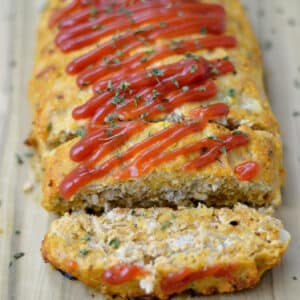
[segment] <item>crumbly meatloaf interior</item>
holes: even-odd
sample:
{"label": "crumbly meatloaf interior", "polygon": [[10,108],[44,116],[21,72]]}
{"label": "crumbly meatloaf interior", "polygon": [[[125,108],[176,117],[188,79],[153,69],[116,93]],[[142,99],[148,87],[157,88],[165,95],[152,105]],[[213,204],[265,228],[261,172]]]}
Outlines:
{"label": "crumbly meatloaf interior", "polygon": [[[193,209],[183,208],[176,210],[165,208],[135,209],[115,209],[100,217],[83,214],[67,215],[53,222],[42,246],[42,252],[45,259],[57,268],[82,281],[92,288],[96,288],[103,293],[118,294],[124,297],[147,295],[157,296],[163,298],[173,293],[191,289],[199,293],[208,294],[216,292],[229,292],[254,286],[265,271],[279,262],[289,242],[289,235],[283,228],[279,220],[238,203],[233,209],[215,209],[202,206]],[[119,265],[126,266],[138,266],[144,270],[143,274],[122,283],[107,284],[108,277],[106,272],[111,272]],[[179,274],[183,270],[190,270],[194,277],[175,279],[175,274]],[[168,288],[163,284],[168,281]],[[180,285],[181,280],[186,283]]]}

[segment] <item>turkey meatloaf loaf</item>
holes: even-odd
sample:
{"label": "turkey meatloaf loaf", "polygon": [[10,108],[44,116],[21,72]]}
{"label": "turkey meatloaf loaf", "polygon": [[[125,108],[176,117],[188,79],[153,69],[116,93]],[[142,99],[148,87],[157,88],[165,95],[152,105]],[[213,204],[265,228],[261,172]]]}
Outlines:
{"label": "turkey meatloaf loaf", "polygon": [[[262,68],[259,47],[239,0],[204,0],[196,6],[198,1],[148,1],[126,8],[126,1],[113,7],[109,5],[92,5],[98,1],[92,1],[90,6],[79,8],[77,13],[65,13],[65,17],[55,24],[55,14],[67,6],[71,1],[50,0],[42,15],[38,31],[38,40],[35,64],[29,92],[34,117],[32,131],[29,142],[36,145],[41,155],[69,139],[82,134],[82,129],[89,121],[90,115],[77,113],[76,119],[72,118],[72,111],[77,107],[84,104],[94,95],[93,88],[102,80],[107,88],[114,84],[114,78],[122,78],[126,83],[129,74],[140,74],[144,70],[158,69],[169,65],[187,59],[202,57],[209,61],[220,59],[226,59],[233,64],[235,72],[228,69],[221,74],[216,74],[219,68],[212,68],[210,76],[215,75],[214,81],[219,89],[204,99],[183,102],[174,109],[163,110],[163,102],[161,113],[147,117],[151,121],[167,119],[179,121],[194,107],[216,101],[225,102],[231,106],[227,126],[236,127],[243,124],[278,135],[278,125],[272,113],[264,91],[262,76]],[[200,85],[200,79],[187,81],[173,76],[173,87],[167,86],[168,90],[187,88],[191,83]],[[134,27],[120,27],[120,22],[132,17],[137,19]],[[99,32],[99,39],[95,38],[84,44],[79,42]],[[135,117],[124,114],[120,108],[116,113],[120,112],[119,117],[129,119]],[[123,42],[123,35],[128,39],[130,34],[135,35],[136,40]],[[88,11],[90,15],[75,23],[76,18]],[[89,26],[92,33],[80,30],[78,25]],[[197,66],[197,62],[190,68],[192,73]],[[217,23],[217,29],[211,26],[212,21]],[[49,18],[55,26],[49,27]],[[167,99],[167,93],[163,92],[162,97]],[[98,49],[98,56],[91,56]],[[216,19],[210,20],[207,16],[212,16]],[[150,20],[142,23],[140,19]],[[122,100],[114,98],[116,102]],[[111,30],[105,30],[108,26]]]}
{"label": "turkey meatloaf loaf", "polygon": [[27,141],[38,149],[44,175],[43,181],[44,205],[48,210],[62,213],[71,209],[90,208],[97,210],[112,206],[140,206],[163,205],[174,206],[199,201],[217,205],[232,205],[238,201],[257,205],[280,204],[280,189],[283,171],[281,153],[281,144],[277,123],[271,111],[264,92],[259,49],[241,5],[238,0],[208,1],[119,1],[108,3],[96,1],[60,1],[52,0],[44,12],[39,30],[39,40],[33,78],[30,87],[30,97],[34,114],[32,135]]}
{"label": "turkey meatloaf loaf", "polygon": [[44,259],[71,279],[78,279],[87,285],[105,294],[118,295],[123,297],[154,296],[164,299],[173,294],[188,290],[203,294],[231,292],[255,286],[264,272],[278,263],[286,249],[290,238],[279,220],[239,204],[232,209],[225,208],[215,209],[202,206],[193,209],[181,208],[176,211],[166,208],[134,209],[115,209],[100,217],[83,214],[66,215],[53,222],[42,244],[42,252]]}

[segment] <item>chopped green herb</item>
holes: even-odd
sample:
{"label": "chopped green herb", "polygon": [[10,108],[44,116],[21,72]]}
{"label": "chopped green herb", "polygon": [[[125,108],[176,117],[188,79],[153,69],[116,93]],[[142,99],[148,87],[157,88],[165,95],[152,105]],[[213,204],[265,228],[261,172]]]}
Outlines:
{"label": "chopped green herb", "polygon": [[186,53],[185,56],[187,58],[199,59],[199,56],[195,55],[191,53]]}
{"label": "chopped green herb", "polygon": [[105,122],[110,124],[110,127],[115,128],[116,126],[115,120],[118,118],[118,115],[114,113],[110,113],[112,114],[107,115],[104,120]]}
{"label": "chopped green herb", "polygon": [[160,93],[160,92],[154,89],[153,91],[152,89],[152,98],[153,100],[157,98],[158,95],[159,97]]}
{"label": "chopped green herb", "polygon": [[113,135],[112,130],[110,128],[106,128],[105,131],[107,136],[110,137]]}
{"label": "chopped green herb", "polygon": [[53,126],[51,122],[49,122],[47,126],[47,131],[48,133],[52,130]]}
{"label": "chopped green herb", "polygon": [[268,40],[264,42],[263,46],[265,50],[270,50],[272,47],[273,46],[272,41]]}
{"label": "chopped green herb", "polygon": [[207,33],[207,28],[206,27],[202,27],[200,30],[200,32],[203,36],[204,35]]}
{"label": "chopped green herb", "polygon": [[116,52],[116,55],[119,57],[123,55],[123,51],[118,49]]}
{"label": "chopped green herb", "polygon": [[114,63],[118,65],[119,63],[120,65],[120,60],[118,58],[114,58],[113,61]]}
{"label": "chopped green herb", "polygon": [[189,91],[189,87],[188,86],[184,86],[180,89],[184,92],[185,92]]}
{"label": "chopped green herb", "polygon": [[110,59],[106,56],[104,56],[103,61],[105,66],[106,66],[110,63]]}
{"label": "chopped green herb", "polygon": [[170,45],[169,46],[170,50],[174,50],[178,48],[179,46],[183,41],[182,40],[176,41],[177,40],[172,40]]}
{"label": "chopped green herb", "polygon": [[97,7],[93,6],[91,6],[89,10],[91,16],[93,17],[97,16],[98,12],[98,11]]}
{"label": "chopped green herb", "polygon": [[201,92],[205,92],[207,88],[205,87],[207,86],[200,86],[199,89]]}
{"label": "chopped green herb", "polygon": [[235,130],[232,132],[234,135],[241,134],[245,134],[245,133],[239,130]]}
{"label": "chopped green herb", "polygon": [[178,79],[173,78],[172,81],[177,88],[181,87],[180,86],[178,81],[176,80]]}
{"label": "chopped green herb", "polygon": [[297,280],[299,279],[295,276],[293,276],[292,279],[296,281]]}
{"label": "chopped green herb", "polygon": [[226,154],[227,152],[227,150],[225,146],[222,146],[220,150],[223,154]]}
{"label": "chopped green herb", "polygon": [[197,65],[192,65],[190,69],[191,74],[192,73],[195,73],[198,67]]}
{"label": "chopped green herb", "polygon": [[24,162],[23,158],[18,154],[16,154],[17,163],[20,165],[22,165]]}
{"label": "chopped green herb", "polygon": [[80,248],[79,253],[81,256],[86,256],[90,251],[86,249],[81,249]]}
{"label": "chopped green herb", "polygon": [[117,33],[113,35],[112,38],[113,41],[117,40],[120,36],[120,35],[121,34]]}
{"label": "chopped green herb", "polygon": [[293,113],[293,117],[299,117],[300,115],[300,111],[294,111]]}
{"label": "chopped green herb", "polygon": [[19,252],[15,254],[14,255],[14,259],[17,260],[23,257],[25,254],[24,252]]}
{"label": "chopped green herb", "polygon": [[184,12],[183,11],[179,11],[178,14],[179,18],[180,17],[184,16]]}
{"label": "chopped green herb", "polygon": [[84,128],[77,128],[76,131],[76,135],[82,137],[84,137],[86,133]]}
{"label": "chopped green herb", "polygon": [[87,233],[82,237],[82,240],[86,241],[90,241],[91,240],[91,236]]}
{"label": "chopped green herb", "polygon": [[162,26],[162,28],[167,26],[167,23],[165,22],[160,22],[160,24],[159,24],[161,28]]}
{"label": "chopped green herb", "polygon": [[33,152],[26,152],[24,155],[26,156],[24,157],[31,158],[35,155],[34,154]]}
{"label": "chopped green herb", "polygon": [[164,111],[165,109],[164,105],[160,104],[159,103],[158,108],[160,111]]}
{"label": "chopped green herb", "polygon": [[216,136],[214,135],[210,135],[209,134],[208,139],[214,140],[218,140],[220,139]]}
{"label": "chopped green herb", "polygon": [[114,239],[110,240],[109,245],[110,246],[116,249],[118,249],[120,245],[120,242],[118,238],[112,238]]}
{"label": "chopped green herb", "polygon": [[212,68],[210,72],[212,73],[210,74],[219,74],[219,70],[216,68]]}
{"label": "chopped green herb", "polygon": [[143,56],[140,60],[140,62],[144,63],[147,62],[148,58],[148,56]]}
{"label": "chopped green herb", "polygon": [[169,221],[164,222],[161,227],[162,230],[164,230],[171,226],[172,224],[172,222],[168,220]]}
{"label": "chopped green herb", "polygon": [[228,61],[229,60],[229,56],[226,56],[222,59]]}
{"label": "chopped green herb", "polygon": [[130,85],[130,83],[126,81],[121,81],[121,82],[120,86],[122,91],[125,91]]}
{"label": "chopped green herb", "polygon": [[112,80],[108,80],[107,85],[107,91],[112,91],[113,89]]}
{"label": "chopped green herb", "polygon": [[116,156],[117,158],[121,158],[122,156],[121,152],[118,150],[116,152]]}
{"label": "chopped green herb", "polygon": [[155,68],[153,69],[152,70],[152,74],[155,76],[163,76],[164,75],[164,71],[162,70],[160,70]]}
{"label": "chopped green herb", "polygon": [[11,260],[9,263],[9,267],[10,267],[14,264],[13,263]]}
{"label": "chopped green herb", "polygon": [[136,211],[134,209],[130,211],[130,213],[132,216],[136,215]]}
{"label": "chopped green herb", "polygon": [[155,49],[150,49],[146,51],[147,55],[149,55],[149,56],[154,54],[155,53]]}
{"label": "chopped green herb", "polygon": [[236,93],[235,89],[231,88],[232,89],[229,89],[227,93],[229,95],[227,96],[234,97],[235,97]]}
{"label": "chopped green herb", "polygon": [[137,95],[135,95],[134,98],[134,103],[137,108],[139,105],[138,101],[139,101],[141,97]]}
{"label": "chopped green herb", "polygon": [[141,114],[140,117],[141,119],[145,119],[149,114],[148,112],[145,112]]}
{"label": "chopped green herb", "polygon": [[117,95],[116,95],[112,98],[111,102],[116,105],[118,105],[125,102],[125,98],[121,96]]}
{"label": "chopped green herb", "polygon": [[21,231],[20,230],[16,230],[15,233],[16,235],[20,235],[21,233]]}

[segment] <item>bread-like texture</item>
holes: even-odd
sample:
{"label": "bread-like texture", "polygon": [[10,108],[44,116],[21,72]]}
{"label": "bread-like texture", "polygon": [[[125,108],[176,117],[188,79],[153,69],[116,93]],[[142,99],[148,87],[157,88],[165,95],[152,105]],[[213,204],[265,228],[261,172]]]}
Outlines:
{"label": "bread-like texture", "polygon": [[[76,77],[68,75],[65,70],[68,63],[81,54],[87,52],[90,47],[69,53],[62,53],[55,45],[54,41],[57,29],[49,29],[48,22],[50,17],[57,8],[65,6],[70,1],[50,0],[42,15],[38,31],[38,40],[35,64],[29,90],[29,97],[31,101],[33,113],[33,123],[31,139],[31,143],[35,143],[41,156],[51,149],[76,136],[76,128],[86,125],[86,121],[76,121],[72,119],[71,112],[73,108],[87,101],[92,95],[91,88],[79,89],[76,84]],[[216,80],[219,92],[217,96],[204,104],[214,101],[224,101],[230,105],[229,119],[233,125],[246,124],[251,127],[265,130],[278,136],[278,125],[271,110],[264,91],[262,76],[262,67],[259,47],[240,2],[236,0],[206,0],[202,2],[221,3],[225,7],[227,18],[226,34],[230,34],[236,37],[238,42],[237,48],[231,49],[220,48],[211,51],[203,50],[194,53],[202,56],[208,59],[229,57],[234,64],[237,71],[236,75],[230,74],[221,77]],[[177,115],[168,118],[176,119],[178,115],[186,115],[192,107],[199,106],[199,102],[192,104],[186,104],[175,111]],[[175,55],[156,63],[157,67],[182,59],[185,55]],[[177,39],[188,39],[200,36],[201,35],[188,35]],[[229,96],[228,91],[234,87],[236,96]],[[157,40],[156,46],[170,41],[167,40]],[[99,41],[100,44],[105,41]]]}
{"label": "bread-like texture", "polygon": [[[68,156],[71,147],[78,139],[73,140],[60,146],[51,152],[44,160],[45,170],[43,178],[43,205],[47,210],[59,213],[86,208],[90,208],[96,211],[100,211],[114,207],[140,207],[189,205],[196,202],[202,201],[209,205],[221,206],[226,205],[232,206],[238,201],[257,206],[280,203],[281,169],[281,143],[270,132],[254,130],[244,125],[238,129],[249,137],[249,144],[222,154],[219,159],[203,168],[189,171],[182,171],[181,168],[184,163],[197,157],[197,153],[181,156],[174,160],[160,164],[149,173],[137,178],[120,181],[112,177],[129,162],[122,163],[122,153],[130,146],[135,144],[162,129],[168,127],[172,123],[164,122],[158,122],[151,125],[128,140],[117,152],[113,151],[105,157],[99,163],[106,161],[110,157],[118,155],[121,163],[107,175],[83,187],[68,200],[63,199],[59,193],[59,185],[63,179],[76,165]],[[210,136],[221,136],[232,132],[221,125],[210,122],[203,131],[193,133],[176,143],[163,151],[167,152],[194,143]],[[233,170],[237,164],[250,160],[256,161],[261,167],[260,171],[256,177],[250,181],[240,181],[235,175]]]}
{"label": "bread-like texture", "polygon": [[[289,233],[284,230],[280,221],[272,217],[238,203],[232,210],[228,208],[216,209],[200,206],[196,208],[181,208],[175,211],[167,208],[134,209],[115,209],[100,217],[83,214],[66,215],[52,223],[50,229],[43,242],[41,251],[46,262],[51,263],[55,268],[63,271],[102,293],[127,297],[132,297],[150,295],[164,299],[173,291],[162,289],[162,283],[165,278],[186,268],[196,272],[200,270],[205,271],[220,267],[224,269],[228,268],[229,274],[225,275],[208,275],[196,280],[189,281],[182,287],[180,291],[191,289],[200,294],[206,294],[231,292],[255,286],[265,271],[278,264],[288,245],[290,238]],[[102,280],[105,271],[119,264],[142,266],[147,273],[123,284],[108,284]]]}

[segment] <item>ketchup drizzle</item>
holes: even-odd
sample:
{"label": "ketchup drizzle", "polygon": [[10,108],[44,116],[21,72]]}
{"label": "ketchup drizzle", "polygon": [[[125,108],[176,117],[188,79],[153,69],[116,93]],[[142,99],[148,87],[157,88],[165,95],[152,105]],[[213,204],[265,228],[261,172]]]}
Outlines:
{"label": "ketchup drizzle", "polygon": [[[234,72],[234,65],[226,59],[208,61],[191,53],[202,49],[229,48],[236,47],[237,42],[234,36],[223,35],[226,18],[224,8],[217,4],[207,4],[196,1],[160,0],[147,1],[129,0],[125,1],[117,0],[110,3],[100,0],[74,0],[71,4],[55,12],[49,22],[50,27],[59,25],[55,43],[64,52],[70,52],[94,45],[103,39],[112,36],[111,40],[105,42],[93,49],[89,49],[67,65],[67,73],[78,75],[77,84],[81,89],[93,84],[94,95],[85,103],[75,108],[72,114],[74,119],[90,119],[86,135],[72,147],[69,157],[79,165],[65,177],[60,186],[60,194],[67,199],[87,184],[108,174],[112,173],[115,180],[123,180],[145,175],[158,165],[174,160],[178,157],[193,155],[194,159],[181,166],[182,172],[202,168],[216,160],[222,153],[223,147],[227,152],[248,143],[248,137],[243,134],[221,136],[214,139],[205,138],[185,147],[162,152],[161,149],[167,149],[184,137],[204,129],[208,122],[228,114],[230,108],[222,103],[216,103],[204,108],[197,108],[190,112],[190,121],[178,124],[173,124],[132,146],[119,155],[112,156],[105,160],[107,155],[119,149],[128,139],[142,131],[150,124],[145,121],[170,113],[185,103],[198,102],[211,99],[217,95],[217,86],[213,80],[218,76]],[[187,57],[178,62],[165,65],[158,69],[154,68],[146,69],[161,60],[170,56],[183,54]],[[244,166],[236,166],[235,171],[236,175],[243,180],[255,175],[253,170],[248,172],[249,163]],[[157,39],[171,39],[196,33],[204,35],[190,40],[175,40],[168,44],[156,45]],[[135,49],[151,44],[153,49],[132,54]],[[123,171],[114,172],[115,167],[127,163]]]}

